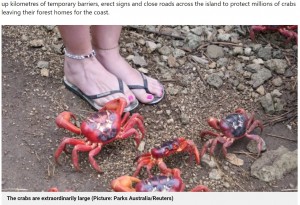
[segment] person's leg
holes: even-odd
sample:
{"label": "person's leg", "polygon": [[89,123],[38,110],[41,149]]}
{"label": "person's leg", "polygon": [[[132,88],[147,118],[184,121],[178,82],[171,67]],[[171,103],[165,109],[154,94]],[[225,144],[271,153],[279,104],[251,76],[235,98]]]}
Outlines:
{"label": "person's leg", "polygon": [[[71,83],[80,89],[84,94],[89,95],[95,95],[113,90],[118,90],[119,86],[117,78],[103,67],[95,57],[91,57],[80,60],[75,59],[65,56],[64,69],[65,78]],[[91,43],[90,30],[90,26],[59,26],[59,30],[63,39],[64,45],[67,52],[72,55],[86,55],[91,54],[93,49]],[[118,97],[124,97],[129,102],[134,100],[135,98],[133,94],[124,83],[125,96],[121,93],[113,94],[106,97],[100,98],[95,100],[96,103],[101,106],[105,103],[109,101]]]}
{"label": "person's leg", "polygon": [[[96,57],[107,70],[115,75],[124,81],[128,85],[143,85],[143,80],[140,73],[136,69],[132,68],[124,58],[120,55],[119,50],[119,40],[122,27],[117,25],[115,26],[91,26],[92,44],[94,49],[96,53]],[[132,89],[132,91],[135,95],[138,100],[145,103],[151,102],[155,96],[161,97],[163,93],[163,88],[161,84],[156,80],[147,76],[148,83],[148,87],[151,94],[147,93],[144,89]]]}

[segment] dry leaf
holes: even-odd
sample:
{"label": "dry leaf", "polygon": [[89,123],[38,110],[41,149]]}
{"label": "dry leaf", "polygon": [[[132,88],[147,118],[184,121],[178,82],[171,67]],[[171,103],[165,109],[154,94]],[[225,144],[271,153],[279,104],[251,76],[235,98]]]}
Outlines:
{"label": "dry leaf", "polygon": [[231,163],[232,164],[236,165],[237,166],[242,166],[244,163],[244,161],[236,156],[235,154],[230,153],[229,152],[226,156],[227,161]]}

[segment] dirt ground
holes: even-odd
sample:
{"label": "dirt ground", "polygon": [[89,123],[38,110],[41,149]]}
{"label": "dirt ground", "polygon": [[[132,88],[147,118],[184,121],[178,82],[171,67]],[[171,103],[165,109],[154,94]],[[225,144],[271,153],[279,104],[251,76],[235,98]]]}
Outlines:
{"label": "dirt ground", "polygon": [[[104,172],[100,175],[89,165],[87,152],[80,154],[80,162],[81,172],[74,171],[70,154],[62,154],[60,158],[61,166],[54,163],[53,154],[64,136],[74,136],[70,132],[57,128],[54,121],[56,116],[65,109],[72,112],[81,120],[90,113],[94,111],[82,100],[64,88],[62,83],[63,71],[63,55],[59,55],[54,46],[63,43],[56,30],[48,30],[42,26],[2,26],[2,191],[24,191],[35,192],[46,191],[51,187],[55,186],[62,190],[70,189],[79,192],[92,192],[111,191],[110,182],[121,175],[132,175],[136,166],[133,162],[137,154],[133,139],[117,141],[105,146],[101,152],[95,158]],[[206,121],[209,116],[220,117],[233,112],[236,108],[241,107],[249,111],[254,111],[256,118],[264,122],[265,128],[261,136],[265,141],[269,150],[277,149],[281,144],[291,150],[297,149],[297,118],[289,119],[274,124],[268,123],[280,116],[283,112],[272,115],[266,115],[259,102],[252,100],[244,93],[233,90],[229,83],[225,82],[218,90],[200,81],[198,70],[188,68],[172,69],[172,79],[164,79],[161,74],[161,70],[153,59],[156,55],[139,50],[139,54],[147,58],[149,75],[158,79],[167,87],[175,87],[179,89],[179,93],[173,94],[167,93],[163,101],[154,106],[140,105],[134,112],[140,113],[145,119],[145,125],[147,132],[144,152],[165,141],[183,136],[194,141],[200,150],[205,141],[199,137],[200,130],[209,129]],[[188,154],[182,153],[169,157],[165,161],[169,167],[177,167],[181,169],[183,180],[189,189],[199,184],[204,184],[210,187],[213,191],[222,192],[240,192],[265,191],[270,192],[290,190],[295,190],[297,186],[297,169],[286,175],[283,179],[267,183],[250,176],[250,166],[254,162],[256,155],[247,154],[246,146],[250,140],[243,138],[229,148],[228,152],[234,153],[245,162],[243,166],[236,166],[227,162],[221,153],[219,147],[215,152],[215,158],[223,175],[221,179],[217,180],[209,178],[210,167],[190,163]],[[172,37],[128,28],[124,28],[122,33],[121,48],[127,44],[137,42],[141,39],[148,40],[160,39],[167,44],[172,41]],[[297,107],[297,86],[292,89],[285,91],[290,100],[284,112]],[[39,61],[46,61],[50,64],[49,75],[41,76],[41,69],[36,66]],[[44,45],[36,47],[29,46],[29,41],[42,38]],[[121,50],[125,57],[134,53],[134,49]],[[283,136],[292,140],[273,137],[272,135]],[[144,170],[139,178],[147,177]],[[191,51],[196,55],[201,51]],[[297,71],[294,78],[297,82]],[[182,78],[189,78],[183,82]],[[187,81],[189,84],[180,84]],[[245,41],[250,39],[245,36]],[[198,91],[204,88],[204,92]],[[254,131],[259,134],[258,130]]]}

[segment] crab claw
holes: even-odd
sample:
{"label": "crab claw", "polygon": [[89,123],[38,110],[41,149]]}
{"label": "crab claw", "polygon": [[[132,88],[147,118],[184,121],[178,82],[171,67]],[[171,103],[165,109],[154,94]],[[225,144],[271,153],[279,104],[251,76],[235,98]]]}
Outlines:
{"label": "crab claw", "polygon": [[105,106],[101,109],[100,110],[100,111],[107,110],[115,110],[119,115],[123,115],[122,114],[127,104],[126,100],[123,98],[119,98],[112,100],[105,104]]}
{"label": "crab claw", "polygon": [[58,127],[67,129],[68,130],[76,134],[80,135],[81,133],[81,132],[80,128],[79,128],[70,122],[71,118],[75,119],[76,121],[76,117],[73,114],[73,113],[66,111],[64,111],[57,116],[55,121]]}
{"label": "crab claw", "polygon": [[111,184],[112,189],[117,192],[136,192],[135,188],[133,186],[134,183],[137,183],[141,181],[140,179],[134,177],[128,176],[122,176],[112,181]]}
{"label": "crab claw", "polygon": [[209,125],[210,126],[217,130],[221,129],[220,128],[219,122],[220,123],[218,119],[211,117],[207,120],[207,122]]}

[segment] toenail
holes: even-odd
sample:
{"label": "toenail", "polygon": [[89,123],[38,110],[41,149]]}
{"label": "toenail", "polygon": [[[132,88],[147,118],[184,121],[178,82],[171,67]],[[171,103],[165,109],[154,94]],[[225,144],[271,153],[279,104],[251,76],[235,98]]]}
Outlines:
{"label": "toenail", "polygon": [[148,94],[147,97],[147,99],[153,99],[155,97],[151,94]]}
{"label": "toenail", "polygon": [[128,98],[131,103],[134,99],[134,98],[131,94]]}

